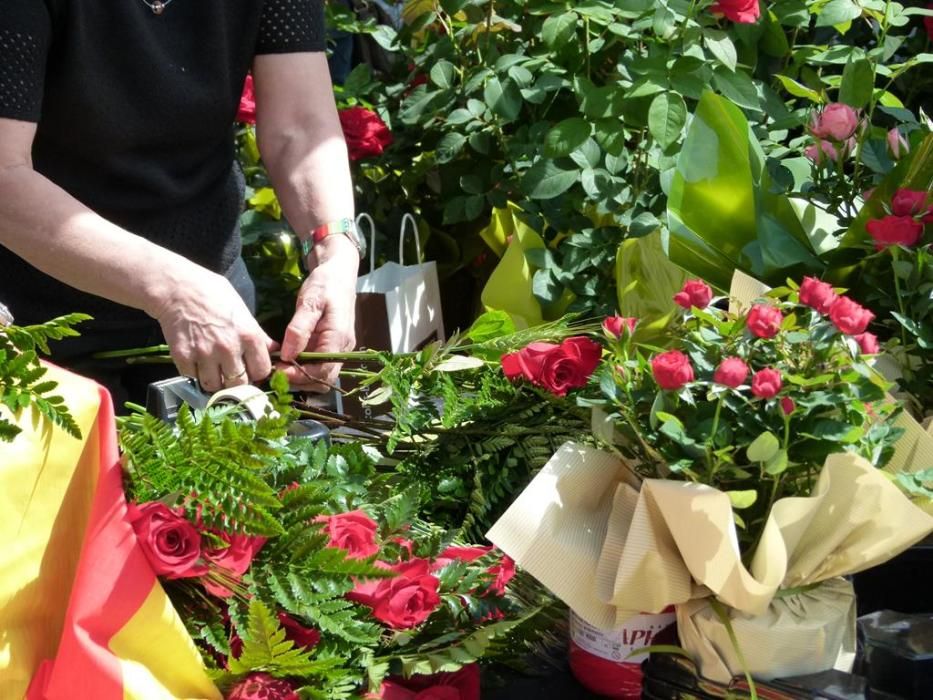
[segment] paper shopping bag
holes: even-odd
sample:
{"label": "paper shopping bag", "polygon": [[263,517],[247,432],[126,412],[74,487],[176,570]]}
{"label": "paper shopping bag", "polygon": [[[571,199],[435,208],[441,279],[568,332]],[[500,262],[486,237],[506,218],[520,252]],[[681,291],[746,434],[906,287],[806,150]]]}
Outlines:
{"label": "paper shopping bag", "polygon": [[[389,262],[375,269],[375,247],[374,224],[368,214],[360,214],[358,222],[366,221],[371,226],[370,272],[360,277],[357,284],[356,332],[358,348],[389,350],[396,353],[415,351],[436,340],[444,340],[443,320],[436,266],[433,261],[423,263],[416,222],[409,213],[402,218],[399,245],[399,263]],[[404,264],[404,243],[409,230],[414,236],[418,261],[411,265]]]}

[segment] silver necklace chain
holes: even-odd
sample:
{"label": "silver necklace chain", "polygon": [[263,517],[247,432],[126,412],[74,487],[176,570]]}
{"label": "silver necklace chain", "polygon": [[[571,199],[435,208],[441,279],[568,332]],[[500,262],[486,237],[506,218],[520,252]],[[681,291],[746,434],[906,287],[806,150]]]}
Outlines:
{"label": "silver necklace chain", "polygon": [[154,14],[161,15],[167,7],[174,0],[141,0]]}

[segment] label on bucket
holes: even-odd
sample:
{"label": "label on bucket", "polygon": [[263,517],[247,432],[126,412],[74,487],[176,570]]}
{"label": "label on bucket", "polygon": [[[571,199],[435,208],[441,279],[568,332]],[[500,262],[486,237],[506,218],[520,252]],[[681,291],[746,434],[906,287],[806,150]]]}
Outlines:
{"label": "label on bucket", "polygon": [[576,645],[593,655],[612,661],[639,664],[643,661],[643,657],[628,658],[631,653],[638,649],[651,645],[656,634],[675,623],[676,615],[673,611],[656,614],[640,614],[625,621],[619,628],[609,631],[603,631],[592,626],[571,611],[571,638]]}

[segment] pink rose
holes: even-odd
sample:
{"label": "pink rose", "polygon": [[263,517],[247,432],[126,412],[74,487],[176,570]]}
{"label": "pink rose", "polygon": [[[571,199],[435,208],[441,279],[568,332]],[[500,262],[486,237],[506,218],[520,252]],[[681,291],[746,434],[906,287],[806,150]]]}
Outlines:
{"label": "pink rose", "polygon": [[751,391],[756,397],[766,399],[773,398],[780,390],[782,386],[782,379],[779,370],[768,368],[756,372],[752,380]]}
{"label": "pink rose", "polygon": [[828,313],[837,296],[831,284],[820,281],[816,278],[807,276],[803,280],[800,286],[799,293],[799,299],[801,303],[806,305],[824,315]]}
{"label": "pink rose", "polygon": [[664,390],[678,390],[694,379],[694,372],[689,358],[682,352],[674,350],[662,353],[654,357],[651,361],[653,375],[657,384]]}
{"label": "pink rose", "polygon": [[887,143],[892,159],[897,160],[910,152],[910,148],[909,143],[896,127],[891,129],[887,133]]}
{"label": "pink rose", "polygon": [[704,281],[697,279],[685,281],[680,292],[674,295],[673,300],[680,306],[688,310],[694,307],[701,309],[706,308],[712,300],[713,294],[712,290]]}
{"label": "pink rose", "polygon": [[828,105],[818,114],[814,114],[811,120],[810,132],[816,137],[822,139],[829,139],[838,143],[845,142],[854,135],[859,123],[858,113],[851,107],[842,103],[833,103]]}
{"label": "pink rose", "polygon": [[897,190],[892,199],[892,213],[896,216],[907,216],[916,217],[922,215],[924,223],[929,223],[933,222],[933,203],[930,203],[931,196],[928,192],[912,190],[902,188]]}
{"label": "pink rose", "polygon": [[253,673],[240,683],[234,686],[226,700],[299,700],[299,696],[287,681],[275,678],[268,674],[262,673]]}
{"label": "pink rose", "polygon": [[741,359],[737,357],[728,357],[723,360],[716,369],[714,376],[714,382],[733,388],[736,388],[745,382],[749,369],[746,363]]}
{"label": "pink rose", "polygon": [[[224,578],[237,582],[249,568],[255,556],[266,542],[266,538],[259,536],[251,536],[243,534],[231,534],[219,531],[211,531],[228,545],[224,547],[207,548],[204,551],[204,559],[222,571]],[[204,578],[203,583],[206,590],[217,597],[226,598],[233,595],[233,591],[222,582],[211,578]]]}
{"label": "pink rose", "polygon": [[430,573],[430,563],[424,559],[414,559],[392,566],[383,567],[395,572],[397,577],[358,583],[352,592],[347,595],[348,599],[371,608],[374,617],[393,629],[406,629],[414,627],[426,621],[441,602],[438,594],[439,580]]}
{"label": "pink rose", "polygon": [[286,638],[294,643],[297,648],[302,648],[305,650],[313,649],[321,640],[321,635],[319,631],[315,629],[305,627],[284,612],[278,613],[278,620],[285,631]]}
{"label": "pink rose", "polygon": [[753,335],[760,338],[767,339],[773,338],[780,330],[783,317],[779,309],[773,306],[762,304],[757,304],[752,307],[747,317],[747,326]]}
{"label": "pink rose", "polygon": [[788,416],[792,414],[796,408],[795,402],[789,397],[783,397],[780,401],[781,408],[783,413]]}
{"label": "pink rose", "polygon": [[241,123],[252,124],[256,124],[256,103],[255,99],[253,78],[251,74],[248,74],[245,81],[236,117],[236,121]]}
{"label": "pink rose", "polygon": [[869,220],[866,224],[866,230],[875,242],[875,249],[880,250],[891,245],[912,246],[916,245],[922,237],[923,231],[923,224],[910,216],[899,216],[889,215],[879,219]]}
{"label": "pink rose", "polygon": [[324,530],[330,539],[327,546],[345,550],[348,558],[357,559],[364,559],[379,553],[379,547],[375,540],[379,525],[361,510],[350,512],[327,516],[321,515],[314,519],[314,523],[325,523]]}
{"label": "pink rose", "polygon": [[617,338],[621,338],[623,334],[624,329],[627,329],[629,334],[633,334],[637,323],[637,318],[616,316],[607,317],[603,322],[601,326],[607,335]]}
{"label": "pink rose", "polygon": [[715,14],[720,14],[725,16],[730,20],[737,23],[755,23],[760,15],[759,0],[718,0],[718,2],[710,7],[710,11]]}
{"label": "pink rose", "polygon": [[132,525],[142,550],[156,575],[172,579],[186,578],[200,576],[207,572],[207,567],[200,563],[201,553],[201,537],[194,525],[185,518],[181,509],[173,510],[158,501],[139,504],[128,504],[127,521]]}
{"label": "pink rose", "polygon": [[877,337],[873,334],[869,332],[865,332],[855,335],[854,338],[859,346],[861,353],[868,355],[878,354],[880,351],[880,346]]}
{"label": "pink rose", "polygon": [[840,296],[834,303],[829,314],[830,319],[841,332],[850,335],[857,335],[865,332],[869,324],[876,317],[873,313],[846,296]]}

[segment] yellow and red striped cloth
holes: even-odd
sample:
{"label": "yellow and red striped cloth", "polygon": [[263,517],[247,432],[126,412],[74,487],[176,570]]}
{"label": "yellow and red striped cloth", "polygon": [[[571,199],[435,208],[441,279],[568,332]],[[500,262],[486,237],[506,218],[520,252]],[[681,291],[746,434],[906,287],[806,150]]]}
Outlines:
{"label": "yellow and red striped cloth", "polygon": [[113,407],[108,393],[95,383],[50,365],[48,378],[59,382],[59,390],[83,433],[80,440],[43,421],[36,421],[28,410],[15,420],[24,431],[11,443],[0,443],[0,582],[0,700],[125,700],[218,699],[222,697],[207,675],[194,644],[149,565],[126,518],[127,507],[123,491]]}

